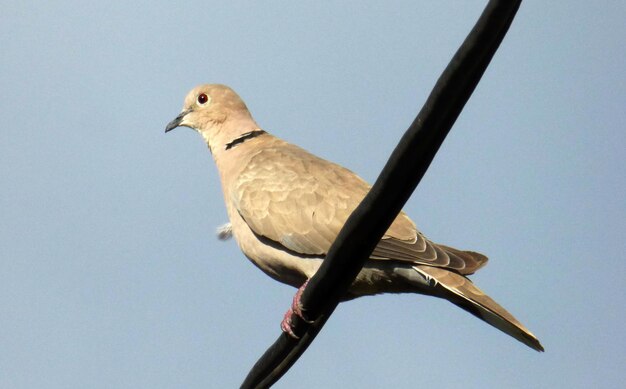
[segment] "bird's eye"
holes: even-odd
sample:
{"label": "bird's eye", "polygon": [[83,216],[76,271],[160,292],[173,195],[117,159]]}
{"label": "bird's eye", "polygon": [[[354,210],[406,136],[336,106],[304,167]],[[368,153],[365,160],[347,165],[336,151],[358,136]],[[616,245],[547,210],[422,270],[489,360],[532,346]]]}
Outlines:
{"label": "bird's eye", "polygon": [[202,93],[198,95],[197,100],[198,104],[203,105],[207,103],[209,99],[209,98],[206,94]]}

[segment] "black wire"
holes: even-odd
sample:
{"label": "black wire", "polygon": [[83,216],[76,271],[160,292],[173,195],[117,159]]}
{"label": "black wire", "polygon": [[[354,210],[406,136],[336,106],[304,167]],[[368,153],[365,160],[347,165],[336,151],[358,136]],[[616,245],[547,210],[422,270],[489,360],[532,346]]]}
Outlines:
{"label": "black wire", "polygon": [[310,344],[346,293],[351,284],[377,244],[402,208],[422,178],[455,121],[477,85],[505,35],[522,1],[490,0],[477,22],[440,77],[425,104],[398,144],[371,190],[344,225],[317,273],[311,278],[301,297],[303,310],[308,318],[318,318],[311,326],[297,317],[292,317],[294,333],[301,334],[300,339],[294,339],[283,333],[255,364],[243,383],[241,388],[264,388],[270,386],[283,376]]}

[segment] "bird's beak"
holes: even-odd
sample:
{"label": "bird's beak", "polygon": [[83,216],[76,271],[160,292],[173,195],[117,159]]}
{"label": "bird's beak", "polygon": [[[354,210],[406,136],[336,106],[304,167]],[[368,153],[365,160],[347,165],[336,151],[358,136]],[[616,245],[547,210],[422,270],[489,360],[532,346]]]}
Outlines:
{"label": "bird's beak", "polygon": [[191,111],[189,110],[183,110],[175,119],[168,123],[165,129],[165,133],[166,133],[180,126],[185,126],[182,123],[184,119],[185,115],[186,115]]}

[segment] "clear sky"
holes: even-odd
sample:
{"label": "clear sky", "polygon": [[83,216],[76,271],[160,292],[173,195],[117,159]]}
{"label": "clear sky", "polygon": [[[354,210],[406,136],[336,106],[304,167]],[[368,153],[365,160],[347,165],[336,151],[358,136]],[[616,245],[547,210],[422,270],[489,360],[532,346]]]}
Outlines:
{"label": "clear sky", "polygon": [[[223,388],[239,386],[252,365],[279,334],[279,324],[295,290],[271,280],[245,259],[233,241],[217,241],[214,228],[227,220],[215,166],[200,136],[185,128],[164,135],[164,125],[179,113],[185,93],[199,83],[226,83],[239,92],[263,129],[345,166],[372,182],[487,1],[294,2],[290,1],[83,2],[2,1],[0,16],[0,114],[3,120],[0,143],[0,388]],[[540,355],[447,302],[416,295],[366,297],[340,306],[308,351],[275,387],[398,388],[430,387],[455,388],[616,388],[626,380],[626,257],[626,46],[626,4],[622,1],[525,1],[498,53],[405,210],[431,240],[488,254],[489,265],[471,278],[533,331],[547,349]]]}

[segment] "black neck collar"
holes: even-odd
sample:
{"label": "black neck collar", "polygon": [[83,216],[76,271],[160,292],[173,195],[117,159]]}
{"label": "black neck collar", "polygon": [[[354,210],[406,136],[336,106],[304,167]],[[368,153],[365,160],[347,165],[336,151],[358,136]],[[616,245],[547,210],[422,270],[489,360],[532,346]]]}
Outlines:
{"label": "black neck collar", "polygon": [[258,129],[251,131],[243,134],[225,145],[225,150],[228,150],[248,140],[256,137],[260,135],[265,134],[265,131]]}

